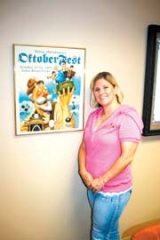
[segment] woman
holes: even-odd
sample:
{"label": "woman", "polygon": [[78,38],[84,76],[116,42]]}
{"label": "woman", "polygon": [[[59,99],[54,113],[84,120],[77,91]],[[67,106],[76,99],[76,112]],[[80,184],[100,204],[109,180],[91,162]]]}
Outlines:
{"label": "woman", "polygon": [[141,139],[143,124],[135,109],[126,105],[121,105],[123,95],[114,77],[108,72],[101,72],[96,75],[91,84],[91,88],[92,92],[91,97],[91,104],[97,109],[90,114],[87,121],[82,142],[79,149],[79,173],[83,181],[87,188],[89,202],[91,207],[92,215],[92,228],[91,230],[92,240],[120,240],[119,227],[119,219],[131,195],[132,189],[131,163],[133,159],[139,143]]}

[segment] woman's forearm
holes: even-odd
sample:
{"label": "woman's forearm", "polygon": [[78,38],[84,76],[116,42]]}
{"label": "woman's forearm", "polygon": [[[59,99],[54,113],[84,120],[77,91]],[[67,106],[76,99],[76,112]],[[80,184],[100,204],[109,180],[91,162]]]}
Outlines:
{"label": "woman's forearm", "polygon": [[80,144],[78,155],[78,159],[79,173],[80,174],[85,171],[86,171],[86,167],[85,154],[85,144],[83,140],[81,144],[81,146]]}
{"label": "woman's forearm", "polygon": [[82,142],[79,149],[78,157],[79,173],[79,174],[87,188],[89,188],[91,185],[92,180],[93,182],[93,178],[92,176],[86,169],[86,155],[85,144],[83,140]]}
{"label": "woman's forearm", "polygon": [[112,166],[108,171],[101,176],[104,182],[105,183],[106,183],[110,180],[111,180],[121,173],[132,161],[134,157],[138,144],[136,143],[131,143],[125,142],[127,143],[122,143],[122,153],[121,155]]}

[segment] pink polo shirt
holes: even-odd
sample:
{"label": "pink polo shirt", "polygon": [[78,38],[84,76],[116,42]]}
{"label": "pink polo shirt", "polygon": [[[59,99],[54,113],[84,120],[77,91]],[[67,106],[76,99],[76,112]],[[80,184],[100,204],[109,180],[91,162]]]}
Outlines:
{"label": "pink polo shirt", "polygon": [[[114,163],[118,159],[121,154],[121,142],[139,142],[141,139],[143,124],[141,119],[134,108],[132,108],[126,105],[122,105],[107,119],[106,119],[100,127],[96,128],[96,124],[99,117],[102,111],[102,108],[98,108],[89,115],[86,125],[84,133],[84,139],[86,146],[86,167],[87,171],[91,173],[94,178],[98,177],[104,174]],[[113,179],[107,182],[107,183],[102,190],[104,192],[119,192],[124,191],[132,187],[131,163],[125,168],[126,169]]]}

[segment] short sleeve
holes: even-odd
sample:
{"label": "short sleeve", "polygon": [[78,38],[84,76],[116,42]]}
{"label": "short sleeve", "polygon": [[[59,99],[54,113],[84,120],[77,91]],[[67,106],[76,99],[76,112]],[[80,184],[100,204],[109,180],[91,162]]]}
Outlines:
{"label": "short sleeve", "polygon": [[122,142],[126,141],[139,142],[141,140],[142,130],[142,124],[141,120],[137,115],[137,119],[135,120],[132,116],[128,115],[124,115],[120,125],[119,128],[119,137],[121,141]]}

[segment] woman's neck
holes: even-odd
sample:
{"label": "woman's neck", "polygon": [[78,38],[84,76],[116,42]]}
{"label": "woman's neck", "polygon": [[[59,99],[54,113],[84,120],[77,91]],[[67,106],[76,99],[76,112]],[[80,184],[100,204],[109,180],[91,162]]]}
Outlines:
{"label": "woman's neck", "polygon": [[120,105],[118,102],[117,104],[113,104],[109,106],[104,106],[102,107],[102,111],[97,121],[96,126],[97,128],[101,126],[105,120],[106,120],[111,116],[114,111],[120,107]]}
{"label": "woman's neck", "polygon": [[107,118],[117,109],[120,107],[120,104],[116,102],[115,104],[110,105],[106,106],[102,106],[103,109],[102,112],[101,116],[106,119]]}

